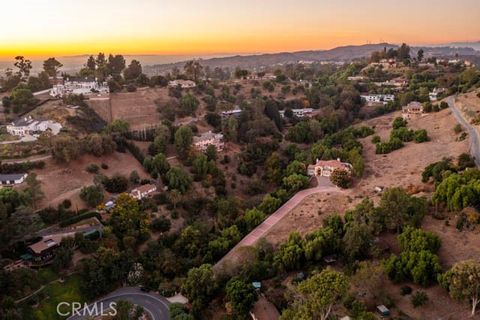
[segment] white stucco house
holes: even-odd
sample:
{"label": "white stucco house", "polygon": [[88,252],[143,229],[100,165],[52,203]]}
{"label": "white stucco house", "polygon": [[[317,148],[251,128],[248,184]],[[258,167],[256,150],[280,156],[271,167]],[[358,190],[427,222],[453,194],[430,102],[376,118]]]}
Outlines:
{"label": "white stucco house", "polygon": [[196,87],[196,83],[194,81],[188,80],[171,80],[173,81],[169,81],[168,86],[172,88],[175,88],[179,86],[183,89],[193,88]]}
{"label": "white stucco house", "polygon": [[370,94],[368,95],[361,95],[361,98],[369,104],[379,103],[386,104],[389,102],[393,102],[395,100],[395,96],[391,94]]}
{"label": "white stucco house", "polygon": [[[312,116],[313,112],[313,108],[303,108],[301,109],[292,109],[292,111],[293,115],[299,118],[309,117]],[[279,112],[281,116],[281,117],[285,117],[285,110],[282,110],[280,111]]]}
{"label": "white stucco house", "polygon": [[100,82],[93,80],[88,79],[71,81],[67,79],[63,84],[61,83],[53,85],[50,91],[50,96],[60,98],[65,95],[72,94],[78,95],[107,94],[110,92],[109,87],[107,82]]}
{"label": "white stucco house", "polygon": [[443,88],[434,88],[432,92],[429,92],[429,97],[430,101],[434,102],[438,100],[438,96],[445,92],[445,89]]}
{"label": "white stucco house", "polygon": [[134,198],[138,200],[148,197],[157,191],[157,187],[155,185],[149,184],[144,184],[146,185],[142,185],[137,188],[133,189],[130,193],[130,195]]}
{"label": "white stucco house", "polygon": [[62,125],[58,123],[51,120],[36,120],[30,116],[28,116],[19,119],[7,125],[6,129],[9,134],[21,137],[30,136],[37,136],[41,133],[47,131],[51,131],[52,135],[57,135],[60,131],[62,129]]}

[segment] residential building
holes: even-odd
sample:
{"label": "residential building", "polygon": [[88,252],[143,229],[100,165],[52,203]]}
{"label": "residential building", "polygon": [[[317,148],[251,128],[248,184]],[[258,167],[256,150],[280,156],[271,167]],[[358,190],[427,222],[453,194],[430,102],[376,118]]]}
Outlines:
{"label": "residential building", "polygon": [[402,106],[402,117],[405,119],[409,119],[413,117],[422,115],[424,111],[424,109],[422,103],[415,101],[411,102],[406,106]]}
{"label": "residential building", "polygon": [[64,78],[62,76],[58,76],[54,77],[53,76],[49,76],[49,80],[51,85],[53,86],[54,85],[63,85],[64,83]]}
{"label": "residential building", "polygon": [[53,135],[57,135],[60,131],[62,129],[62,125],[56,122],[49,120],[36,120],[31,117],[32,116],[29,116],[19,119],[12,123],[6,126],[7,131],[9,134],[22,137],[30,135],[33,136],[38,135],[38,133],[43,132],[50,130]]}
{"label": "residential building", "polygon": [[438,96],[446,91],[445,90],[444,88],[438,88],[440,89],[434,88],[432,92],[429,93],[429,100],[433,102],[438,100]]}
{"label": "residential building", "polygon": [[[312,115],[313,111],[313,109],[311,108],[305,108],[301,109],[291,109],[294,116],[298,117],[299,118],[309,117]],[[285,110],[278,111],[280,112],[281,117],[285,117]]]}
{"label": "residential building", "polygon": [[209,131],[199,136],[201,137],[196,137],[196,135],[193,139],[193,143],[196,148],[201,151],[205,151],[209,145],[212,145],[216,147],[216,149],[220,151],[223,150],[224,146],[223,138],[223,134],[216,134],[210,131]]}
{"label": "residential building", "polygon": [[242,111],[242,110],[237,107],[234,108],[236,109],[226,111],[222,111],[221,114],[222,117],[227,118],[231,116],[239,117],[241,115]]}
{"label": "residential building", "polygon": [[107,94],[109,93],[109,87],[107,82],[103,82],[101,83],[95,80],[87,79],[79,79],[72,81],[68,79],[62,84],[58,84],[54,85],[50,91],[50,95],[53,97],[60,98],[66,95],[73,94],[78,95]]}
{"label": "residential building", "polygon": [[369,104],[380,103],[387,104],[388,102],[392,102],[395,100],[395,96],[390,94],[373,94],[369,95],[361,95],[361,98],[364,100]]}
{"label": "residential building", "polygon": [[168,86],[172,88],[175,88],[179,86],[183,89],[193,88],[196,87],[196,83],[194,81],[188,80],[184,80],[178,79],[180,80],[175,80],[169,81]]}
{"label": "residential building", "polygon": [[133,189],[130,193],[130,195],[134,198],[138,200],[149,197],[150,196],[157,191],[157,187],[155,185],[149,184],[144,184],[146,185],[142,185],[137,188]]}
{"label": "residential building", "polygon": [[382,82],[376,82],[374,83],[375,85],[380,87],[384,86],[389,87],[394,87],[398,89],[399,89],[408,85],[408,80],[404,78],[400,77],[390,80],[389,80]]}
{"label": "residential building", "polygon": [[362,76],[350,76],[346,78],[348,79],[346,80],[353,81],[361,81],[368,80],[368,77]]}
{"label": "residential building", "polygon": [[258,81],[263,80],[276,80],[276,76],[272,74],[264,74],[252,73],[245,77],[246,80]]}
{"label": "residential building", "polygon": [[20,173],[16,174],[0,174],[0,185],[5,186],[10,186],[19,184],[23,183],[28,175],[26,174],[28,173]]}
{"label": "residential building", "polygon": [[315,164],[308,166],[307,170],[308,176],[317,176],[330,177],[334,170],[338,169],[339,170],[344,170],[350,173],[352,171],[352,167],[351,163],[341,162],[340,159],[334,160],[319,160],[317,159]]}
{"label": "residential building", "polygon": [[54,235],[48,236],[43,237],[40,241],[29,246],[28,247],[29,252],[31,255],[31,259],[34,264],[43,264],[47,262],[53,258],[55,254],[55,250],[59,247],[62,239],[62,235]]}
{"label": "residential building", "polygon": [[397,67],[397,63],[395,59],[382,59],[378,62],[373,62],[369,64],[372,66],[380,66],[384,69],[396,68]]}

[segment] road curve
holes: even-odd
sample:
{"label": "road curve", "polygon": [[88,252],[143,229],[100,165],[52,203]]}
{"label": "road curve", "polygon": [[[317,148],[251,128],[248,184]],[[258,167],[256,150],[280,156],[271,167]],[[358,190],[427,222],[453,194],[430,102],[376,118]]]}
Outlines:
{"label": "road curve", "polygon": [[328,178],[318,178],[319,186],[303,190],[297,193],[290,199],[247,235],[218,262],[215,266],[215,268],[221,268],[222,265],[228,261],[235,260],[237,257],[239,248],[244,247],[253,246],[259,239],[263,237],[281,220],[308,196],[319,193],[330,193],[341,192],[343,191],[329,182]]}
{"label": "road curve", "polygon": [[449,107],[457,121],[468,131],[470,138],[470,154],[474,157],[476,165],[480,167],[480,135],[476,128],[468,122],[466,118],[465,118],[460,110],[456,107],[455,102],[455,96],[450,96],[445,99],[449,106]]}
{"label": "road curve", "polygon": [[[103,304],[105,308],[112,302],[117,302],[121,300],[128,301],[136,305],[143,307],[146,312],[149,313],[152,320],[169,320],[169,302],[164,298],[157,294],[142,291],[138,288],[127,287],[121,288],[111,293],[88,306],[91,308],[96,303],[99,309],[100,308],[99,304]],[[80,315],[75,315],[71,316],[66,320],[75,320],[86,319],[89,313],[84,313],[80,310]]]}

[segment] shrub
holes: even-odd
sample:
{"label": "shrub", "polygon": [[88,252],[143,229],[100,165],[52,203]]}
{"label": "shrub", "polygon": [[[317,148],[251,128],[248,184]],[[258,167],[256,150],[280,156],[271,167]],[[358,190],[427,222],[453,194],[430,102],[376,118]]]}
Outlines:
{"label": "shrub", "polygon": [[62,205],[65,209],[69,209],[71,206],[72,205],[71,200],[67,199],[65,199],[62,201]]}
{"label": "shrub", "polygon": [[400,127],[400,128],[392,130],[390,135],[390,139],[397,138],[403,142],[408,142],[413,140],[414,138],[414,134],[415,134],[413,130],[410,130],[405,127]]}
{"label": "shrub", "polygon": [[414,132],[414,139],[416,143],[422,143],[428,141],[429,139],[427,132],[425,129],[421,129]]}
{"label": "shrub", "polygon": [[102,169],[106,170],[110,167],[105,163],[102,163],[101,166]]}
{"label": "shrub", "polygon": [[104,196],[102,188],[96,185],[91,185],[93,186],[87,186],[82,188],[80,194],[80,198],[84,201],[91,207],[95,207],[100,204],[103,200]]}
{"label": "shrub", "polygon": [[127,91],[130,92],[134,92],[138,89],[137,88],[135,85],[131,84],[130,83],[127,87]]}
{"label": "shrub", "polygon": [[466,153],[462,153],[458,158],[458,164],[459,170],[463,170],[470,167],[475,167],[475,161],[470,154]]}
{"label": "shrub", "polygon": [[428,300],[428,295],[423,291],[417,291],[416,293],[411,296],[411,302],[414,307],[415,308],[416,308],[425,304]]}
{"label": "shrub", "polygon": [[372,138],[371,142],[374,144],[380,143],[381,141],[381,140],[380,136],[376,135]]}
{"label": "shrub", "polygon": [[441,110],[448,108],[449,106],[447,102],[443,101],[442,101],[439,106]]}
{"label": "shrub", "polygon": [[400,294],[403,296],[408,295],[412,293],[412,288],[410,286],[406,285],[400,288]]}
{"label": "shrub", "polygon": [[28,161],[27,162],[17,163],[1,163],[0,166],[0,173],[5,174],[15,173],[22,172],[28,172],[29,170],[36,169],[42,169],[46,166],[44,161],[36,161],[32,162]]}
{"label": "shrub", "polygon": [[351,184],[352,180],[350,174],[345,170],[335,169],[331,175],[330,179],[332,183],[339,187],[344,189],[348,188]]}
{"label": "shrub", "polygon": [[97,212],[85,212],[87,213],[80,214],[71,218],[69,218],[60,222],[59,226],[63,228],[64,227],[71,225],[83,220],[90,218],[95,217],[101,221],[101,215]]}
{"label": "shrub", "polygon": [[458,139],[458,141],[462,141],[466,139],[467,135],[467,134],[466,132],[462,132]]}
{"label": "shrub", "polygon": [[87,166],[86,170],[87,172],[95,174],[99,172],[100,169],[98,165],[94,164],[91,164]]}
{"label": "shrub", "polygon": [[160,217],[155,219],[151,222],[150,227],[154,230],[158,232],[167,232],[170,230],[171,226],[171,221],[168,219],[164,217]]}
{"label": "shrub", "polygon": [[463,128],[460,124],[456,124],[458,125],[455,125],[454,129],[453,129],[456,134],[458,134],[462,132],[463,132]]}
{"label": "shrub", "polygon": [[121,193],[127,191],[129,184],[129,182],[127,178],[123,176],[117,174],[110,178],[106,178],[103,182],[103,184],[106,190],[111,193]]}
{"label": "shrub", "polygon": [[395,118],[392,124],[393,129],[397,129],[402,127],[406,127],[407,125],[407,121],[401,117],[396,117],[398,118]]}
{"label": "shrub", "polygon": [[403,147],[403,143],[400,139],[396,138],[391,138],[389,142],[383,143],[378,143],[376,146],[376,154],[387,154],[395,150],[399,149]]}

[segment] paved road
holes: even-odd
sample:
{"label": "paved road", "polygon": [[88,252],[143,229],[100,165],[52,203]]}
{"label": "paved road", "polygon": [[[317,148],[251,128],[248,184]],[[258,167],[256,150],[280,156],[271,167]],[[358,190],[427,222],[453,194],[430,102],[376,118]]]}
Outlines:
{"label": "paved road", "polygon": [[216,264],[216,268],[221,268],[222,265],[228,261],[234,261],[238,256],[238,248],[244,247],[253,246],[259,239],[263,237],[284,217],[307,197],[316,193],[341,192],[343,191],[332,184],[331,183],[328,178],[318,178],[319,183],[317,187],[306,189],[297,193],[288,201],[262,223],[253,230],[246,236],[233,248]]}
{"label": "paved road", "polygon": [[[106,308],[111,302],[117,302],[121,300],[128,301],[136,305],[143,307],[146,312],[150,314],[152,320],[170,320],[168,301],[164,298],[157,294],[144,292],[137,288],[126,287],[116,290],[105,297],[95,302],[100,309],[99,303],[103,303]],[[83,316],[76,315],[70,317],[66,320],[78,320],[87,318],[88,312]]]}
{"label": "paved road", "polygon": [[456,107],[455,102],[455,96],[451,96],[444,99],[449,105],[449,107],[457,121],[468,131],[470,138],[470,151],[471,155],[475,158],[475,162],[477,166],[480,166],[480,135],[477,129],[472,125],[469,122],[463,115],[460,110]]}

